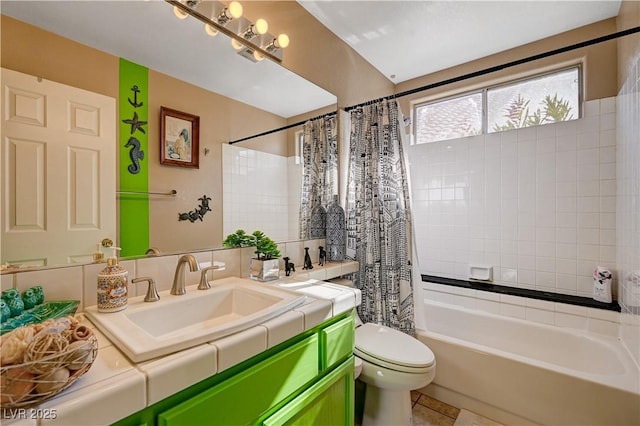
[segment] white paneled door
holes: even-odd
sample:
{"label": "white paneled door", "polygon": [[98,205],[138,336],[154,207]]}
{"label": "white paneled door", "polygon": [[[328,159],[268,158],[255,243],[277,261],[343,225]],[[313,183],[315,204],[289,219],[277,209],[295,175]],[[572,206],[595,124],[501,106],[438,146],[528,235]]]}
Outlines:
{"label": "white paneled door", "polygon": [[88,261],[97,244],[106,236],[116,242],[116,120],[115,99],[102,95],[2,68],[2,148],[0,165],[2,175],[1,230],[2,262],[42,266]]}

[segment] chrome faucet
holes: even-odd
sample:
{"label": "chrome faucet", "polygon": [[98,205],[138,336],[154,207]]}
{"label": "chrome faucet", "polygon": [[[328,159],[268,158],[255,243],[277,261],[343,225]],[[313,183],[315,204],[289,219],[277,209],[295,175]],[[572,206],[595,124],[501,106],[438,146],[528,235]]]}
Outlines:
{"label": "chrome faucet", "polygon": [[188,254],[180,257],[177,264],[172,287],[170,294],[175,295],[182,295],[186,294],[186,280],[184,268],[185,263],[188,263],[191,273],[200,270],[199,265],[194,256],[190,254]]}

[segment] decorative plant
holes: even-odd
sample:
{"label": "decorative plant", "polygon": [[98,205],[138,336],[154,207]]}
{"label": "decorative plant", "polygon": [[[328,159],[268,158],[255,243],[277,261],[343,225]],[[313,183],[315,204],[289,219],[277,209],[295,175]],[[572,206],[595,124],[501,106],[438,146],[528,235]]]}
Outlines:
{"label": "decorative plant", "polygon": [[256,230],[251,234],[247,234],[244,230],[240,229],[234,233],[227,236],[223,242],[224,246],[233,248],[242,247],[256,247],[256,254],[258,259],[262,260],[266,260],[280,257],[281,255],[276,243],[261,231]]}
{"label": "decorative plant", "polygon": [[280,257],[280,252],[277,245],[273,240],[268,237],[261,231],[254,231],[252,235],[255,239],[256,253],[258,259],[262,260],[266,260]]}
{"label": "decorative plant", "polygon": [[505,109],[504,117],[507,118],[507,122],[501,126],[494,124],[494,131],[509,130],[543,124],[565,121],[572,118],[571,109],[568,101],[561,98],[556,94],[552,97],[551,95],[546,95],[545,99],[541,102],[542,109],[539,108],[531,114],[529,108],[530,101],[525,99],[521,94],[518,94]]}
{"label": "decorative plant", "polygon": [[228,235],[223,242],[224,247],[235,248],[242,247],[255,246],[254,237],[243,230],[239,229],[234,233]]}

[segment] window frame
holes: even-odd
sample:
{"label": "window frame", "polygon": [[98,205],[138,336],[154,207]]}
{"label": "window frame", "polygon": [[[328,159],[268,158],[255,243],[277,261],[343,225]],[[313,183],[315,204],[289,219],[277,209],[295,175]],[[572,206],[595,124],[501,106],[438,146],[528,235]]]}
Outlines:
{"label": "window frame", "polygon": [[[440,142],[454,139],[446,139],[418,144],[416,135],[418,123],[417,116],[417,109],[421,107],[447,101],[454,99],[476,94],[481,92],[482,98],[482,110],[481,115],[482,119],[480,135],[484,136],[495,133],[499,133],[502,131],[489,133],[488,130],[488,91],[496,89],[511,86],[528,81],[546,77],[566,71],[576,69],[578,73],[578,115],[569,122],[583,117],[584,91],[584,66],[582,62],[577,63],[567,64],[563,66],[543,71],[535,71],[516,78],[508,79],[467,90],[463,89],[447,95],[439,97],[435,97],[422,101],[418,100],[411,103],[412,127],[412,145],[419,145]],[[538,127],[536,126],[527,126],[530,127]]]}

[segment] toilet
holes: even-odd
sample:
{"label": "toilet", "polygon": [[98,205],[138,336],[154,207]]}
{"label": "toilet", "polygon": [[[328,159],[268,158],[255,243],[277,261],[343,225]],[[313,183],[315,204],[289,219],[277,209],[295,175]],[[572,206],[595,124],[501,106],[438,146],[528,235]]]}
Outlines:
{"label": "toilet", "polygon": [[424,387],[434,379],[436,366],[435,357],[432,351],[420,341],[404,333],[385,326],[371,323],[365,323],[356,327],[354,353],[357,365],[359,359],[362,364],[362,368],[358,378],[367,385],[365,394],[364,411],[362,421],[362,426],[377,425],[412,425],[412,417],[410,391]]}
{"label": "toilet", "polygon": [[[358,315],[356,317],[355,344],[354,350],[355,360],[355,377],[366,384],[364,408],[362,426],[396,426],[413,425],[410,392],[428,385],[435,377],[436,363],[434,354],[427,346],[418,340],[404,333],[386,326],[372,323],[363,323]],[[342,279],[329,280],[336,284],[353,287],[352,280]]]}

